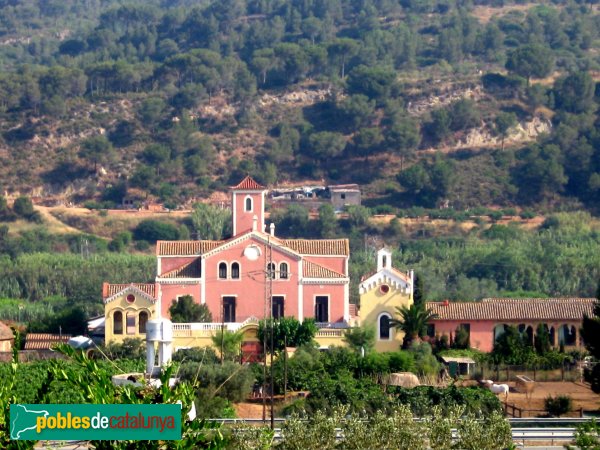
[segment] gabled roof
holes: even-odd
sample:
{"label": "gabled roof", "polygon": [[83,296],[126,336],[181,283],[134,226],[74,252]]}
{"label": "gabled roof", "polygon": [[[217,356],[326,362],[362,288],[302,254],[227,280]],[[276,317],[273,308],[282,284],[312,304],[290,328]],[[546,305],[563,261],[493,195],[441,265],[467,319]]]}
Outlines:
{"label": "gabled roof", "polygon": [[[400,278],[407,283],[410,283],[411,281],[410,277],[404,272],[401,271],[393,267],[391,269],[387,268],[382,268],[381,272],[385,271],[389,271],[391,274],[395,275]],[[361,277],[361,282],[368,280],[369,278],[378,273],[378,271],[373,271]]]}
{"label": "gabled roof", "polygon": [[122,294],[127,291],[135,292],[144,297],[150,301],[154,303],[156,301],[155,290],[155,283],[131,283],[129,284],[107,284],[107,290],[106,297],[104,300],[104,304],[111,302]]}
{"label": "gabled roof", "polygon": [[578,321],[582,320],[584,314],[592,317],[594,305],[597,300],[593,298],[524,298],[520,299],[502,298],[487,298],[477,302],[428,302],[426,307],[431,309],[439,317],[433,321],[446,320],[479,320],[502,321],[533,320],[545,321],[556,320],[573,320]]}
{"label": "gabled roof", "polygon": [[233,190],[261,190],[259,191],[265,190],[265,187],[259,184],[252,178],[248,175],[237,185],[230,188]]}
{"label": "gabled roof", "polygon": [[157,245],[156,252],[157,256],[202,256],[215,250],[219,251],[219,247],[241,241],[252,235],[264,242],[269,242],[275,248],[286,249],[296,255],[329,256],[349,256],[349,241],[346,239],[280,239],[276,237],[270,237],[265,233],[258,231],[248,231],[229,239],[216,241],[209,240],[191,241],[157,241]]}
{"label": "gabled roof", "polygon": [[347,277],[345,275],[332,270],[321,265],[307,260],[303,260],[303,277],[306,278],[327,278],[325,279],[338,278],[344,279]]}
{"label": "gabled roof", "polygon": [[188,240],[186,241],[157,241],[156,252],[157,256],[199,256],[217,247],[227,241],[197,240],[192,241]]}
{"label": "gabled roof", "polygon": [[201,260],[198,258],[179,267],[159,275],[158,278],[201,278]]}
{"label": "gabled roof", "polygon": [[349,256],[349,243],[348,239],[288,239],[284,240],[281,240],[281,243],[296,252],[302,255],[312,255],[317,256],[321,255],[334,256]]}

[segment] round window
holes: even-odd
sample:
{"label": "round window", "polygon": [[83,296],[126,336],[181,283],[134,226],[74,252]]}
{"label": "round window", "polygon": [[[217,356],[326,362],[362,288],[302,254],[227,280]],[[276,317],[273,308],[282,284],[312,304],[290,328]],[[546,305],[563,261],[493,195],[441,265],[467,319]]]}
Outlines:
{"label": "round window", "polygon": [[383,294],[387,294],[390,290],[390,289],[389,285],[385,284],[384,284],[380,286],[380,292]]}
{"label": "round window", "polygon": [[133,294],[129,294],[128,296],[127,294],[126,301],[129,303],[133,303],[135,300],[136,299],[134,295]]}

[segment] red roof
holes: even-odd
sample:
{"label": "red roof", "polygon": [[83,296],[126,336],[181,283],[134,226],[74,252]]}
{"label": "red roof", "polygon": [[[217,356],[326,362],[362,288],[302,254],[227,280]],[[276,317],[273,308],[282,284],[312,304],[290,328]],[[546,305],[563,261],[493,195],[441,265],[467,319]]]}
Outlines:
{"label": "red roof", "polygon": [[151,297],[155,298],[155,283],[131,283],[129,284],[107,284],[106,298],[111,297],[129,287],[133,287],[143,292]]}
{"label": "red roof", "polygon": [[246,176],[238,185],[231,187],[231,189],[236,190],[264,190],[265,188],[259,184],[252,178],[250,176]]}
{"label": "red roof", "polygon": [[45,333],[27,333],[25,339],[25,350],[46,350],[50,349],[55,345],[61,343],[67,343],[72,336],[68,334],[59,335],[55,334]]}
{"label": "red roof", "polygon": [[430,302],[425,304],[439,317],[432,322],[443,320],[478,320],[501,321],[530,320],[582,320],[584,315],[592,316],[596,298],[522,298],[518,299],[508,298],[487,298],[476,302]]}

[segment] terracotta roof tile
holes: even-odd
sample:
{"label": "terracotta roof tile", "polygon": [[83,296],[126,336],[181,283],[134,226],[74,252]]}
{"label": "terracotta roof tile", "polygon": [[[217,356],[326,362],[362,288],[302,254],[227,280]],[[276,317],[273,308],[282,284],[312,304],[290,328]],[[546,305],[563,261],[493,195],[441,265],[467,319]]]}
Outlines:
{"label": "terracotta roof tile", "polygon": [[357,305],[352,303],[350,303],[349,306],[349,311],[350,317],[357,317]]}
{"label": "terracotta roof tile", "polygon": [[346,278],[346,276],[340,273],[336,272],[316,263],[307,260],[303,260],[303,277],[308,278]]}
{"label": "terracotta roof tile", "polygon": [[238,185],[234,186],[231,187],[232,190],[263,190],[266,188],[257,183],[254,179],[249,176],[246,176]]}
{"label": "terracotta roof tile", "polygon": [[138,289],[151,297],[155,298],[155,283],[131,283],[129,284],[108,284],[108,288],[106,298],[111,297],[116,294],[120,292],[128,287],[133,287]]}
{"label": "terracotta roof tile", "polygon": [[582,320],[584,314],[593,315],[593,310],[596,299],[592,298],[553,298],[549,299],[537,298],[512,299],[507,298],[488,298],[478,302],[449,302],[446,307],[444,302],[428,302],[426,306],[439,316],[437,320],[486,320],[501,321],[530,320]]}
{"label": "terracotta roof tile", "polygon": [[67,343],[72,336],[64,334],[63,335],[44,333],[27,333],[25,339],[25,350],[37,350],[50,349],[54,345],[60,343]]}
{"label": "terracotta roof tile", "polygon": [[348,239],[288,239],[281,241],[283,245],[302,255],[330,255],[349,256],[349,243]]}
{"label": "terracotta roof tile", "polygon": [[163,278],[201,278],[201,260],[198,258],[177,268],[162,274],[158,277]]}
{"label": "terracotta roof tile", "polygon": [[225,241],[196,240],[194,241],[157,241],[157,245],[156,252],[157,256],[199,256],[215,248],[223,243]]}

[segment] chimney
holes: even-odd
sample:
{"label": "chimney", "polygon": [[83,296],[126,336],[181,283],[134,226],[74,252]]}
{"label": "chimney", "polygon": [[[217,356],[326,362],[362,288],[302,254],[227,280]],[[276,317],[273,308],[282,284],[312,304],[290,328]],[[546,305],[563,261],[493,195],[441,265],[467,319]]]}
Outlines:
{"label": "chimney", "polygon": [[446,307],[449,306],[449,300],[445,299],[444,301],[443,299],[442,305]]}
{"label": "chimney", "polygon": [[258,219],[256,215],[254,215],[253,218],[252,231],[257,231],[257,227]]}
{"label": "chimney", "polygon": [[269,230],[270,228],[270,234],[273,238],[274,236],[275,229],[275,225],[274,223],[270,223]]}

